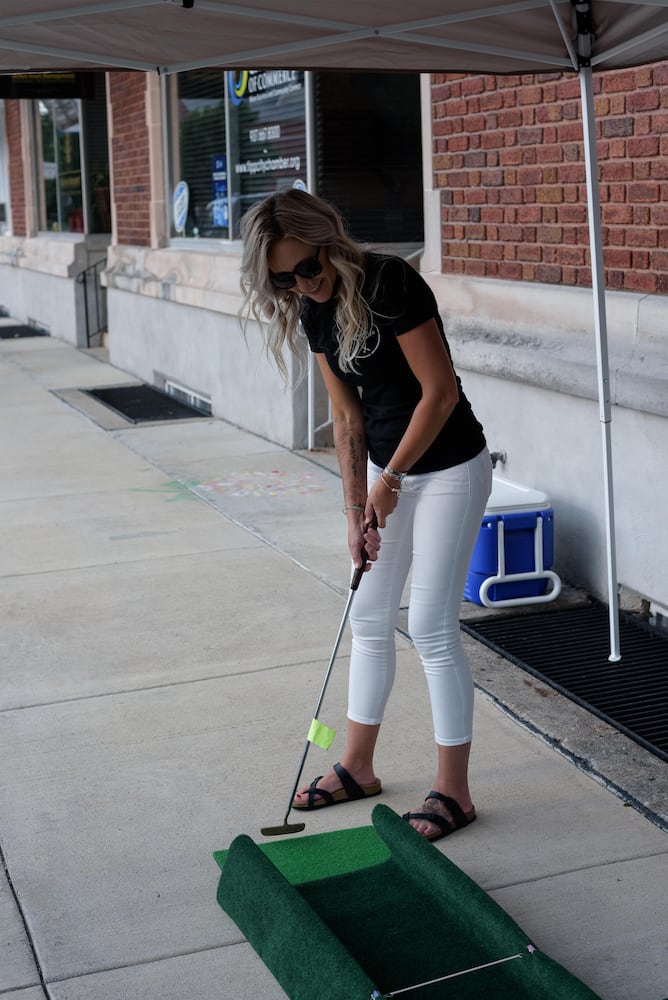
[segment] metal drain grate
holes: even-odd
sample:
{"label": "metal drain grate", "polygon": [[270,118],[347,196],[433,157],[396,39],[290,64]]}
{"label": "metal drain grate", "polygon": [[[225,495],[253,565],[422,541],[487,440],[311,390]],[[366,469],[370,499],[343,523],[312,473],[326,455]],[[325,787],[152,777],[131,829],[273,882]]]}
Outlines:
{"label": "metal drain grate", "polygon": [[200,418],[207,415],[201,411],[166,394],[146,384],[110,387],[84,390],[85,394],[101,402],[133,423]]}
{"label": "metal drain grate", "polygon": [[462,629],[531,674],[541,679],[567,697],[593,713],[663,760],[668,761],[668,638],[624,615],[620,616],[620,637],[621,663],[609,663],[609,633],[607,608],[597,605],[558,611],[536,612],[518,615],[501,615],[461,622]]}

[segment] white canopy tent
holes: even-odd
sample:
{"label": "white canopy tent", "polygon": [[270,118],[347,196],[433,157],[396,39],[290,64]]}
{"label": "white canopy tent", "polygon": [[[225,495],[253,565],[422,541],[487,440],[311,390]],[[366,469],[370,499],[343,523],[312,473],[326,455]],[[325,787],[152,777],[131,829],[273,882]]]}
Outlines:
{"label": "white canopy tent", "polygon": [[584,133],[600,417],[602,434],[611,662],[620,660],[611,446],[611,412],[603,263],[594,112],[593,71],[625,68],[668,58],[668,0],[510,0],[336,0],[334,17],[314,16],[324,7],[311,0],[248,0],[237,4],[213,0],[22,0],[20,14],[0,14],[0,74],[79,69],[130,69],[167,74],[205,67],[240,69],[296,69],[490,73],[577,72],[580,79]]}

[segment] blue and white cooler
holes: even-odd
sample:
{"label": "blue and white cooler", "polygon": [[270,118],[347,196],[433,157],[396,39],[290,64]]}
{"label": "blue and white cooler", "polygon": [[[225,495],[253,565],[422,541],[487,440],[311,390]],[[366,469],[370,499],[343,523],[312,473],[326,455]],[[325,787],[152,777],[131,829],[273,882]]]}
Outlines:
{"label": "blue and white cooler", "polygon": [[545,493],[494,475],[492,490],[473,553],[464,591],[465,600],[491,608],[550,602],[560,594],[561,579],[551,570],[554,548],[554,512]]}

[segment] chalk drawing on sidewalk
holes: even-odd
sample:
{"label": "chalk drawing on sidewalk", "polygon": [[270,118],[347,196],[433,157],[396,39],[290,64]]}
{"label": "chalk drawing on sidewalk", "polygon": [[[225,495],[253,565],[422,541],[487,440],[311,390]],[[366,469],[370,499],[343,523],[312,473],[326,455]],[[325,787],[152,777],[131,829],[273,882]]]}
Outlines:
{"label": "chalk drawing on sidewalk", "polygon": [[216,478],[204,481],[194,480],[182,482],[178,480],[170,480],[155,488],[130,488],[130,492],[137,492],[162,494],[167,502],[174,502],[182,500],[191,500],[213,494],[224,494],[235,497],[275,497],[285,495],[303,495],[326,492],[326,487],[319,483],[312,474],[295,475],[276,469],[269,472],[257,471],[244,471],[228,473],[224,478]]}
{"label": "chalk drawing on sidewalk", "polygon": [[214,479],[199,483],[195,487],[200,494],[225,494],[237,497],[253,496],[252,497],[291,495],[297,494],[304,495],[326,491],[325,487],[311,474],[294,475],[277,469],[268,472],[258,471],[245,471],[229,473],[224,478]]}
{"label": "chalk drawing on sidewalk", "polygon": [[198,498],[193,491],[198,484],[196,483],[183,483],[177,480],[172,480],[162,484],[156,488],[130,488],[129,492],[155,493],[162,494],[167,502],[174,502],[182,500],[194,500]]}

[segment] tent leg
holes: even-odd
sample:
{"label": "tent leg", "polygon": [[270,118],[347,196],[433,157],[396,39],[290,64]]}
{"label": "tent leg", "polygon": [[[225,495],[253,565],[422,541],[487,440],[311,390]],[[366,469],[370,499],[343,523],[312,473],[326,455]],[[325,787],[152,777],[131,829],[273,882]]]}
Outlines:
{"label": "tent leg", "polygon": [[619,631],[612,466],[610,385],[608,352],[600,204],[596,142],[592,69],[588,66],[582,66],[579,71],[582,100],[591,264],[597,356],[599,409],[602,433],[604,478],[605,484],[605,513],[610,641],[610,662],[618,662],[621,658],[619,643]]}

